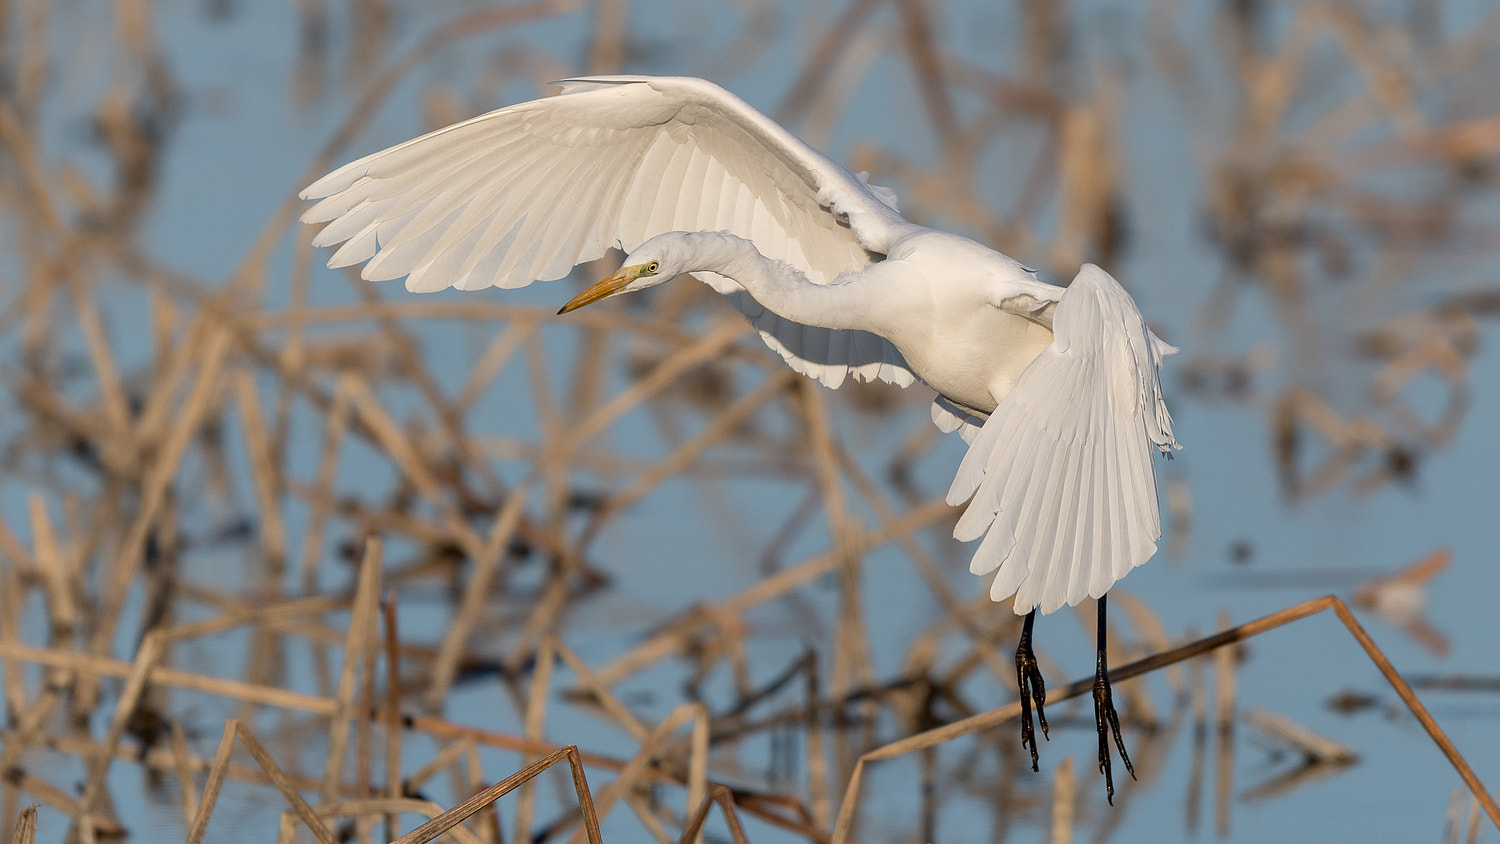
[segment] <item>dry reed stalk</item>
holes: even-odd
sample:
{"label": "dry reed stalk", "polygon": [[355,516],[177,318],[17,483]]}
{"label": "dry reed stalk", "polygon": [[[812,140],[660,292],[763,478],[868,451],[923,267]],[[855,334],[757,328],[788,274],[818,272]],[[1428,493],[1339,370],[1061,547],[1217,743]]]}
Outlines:
{"label": "dry reed stalk", "polygon": [[109,433],[101,440],[107,444],[124,440],[129,429],[129,412],[124,386],[97,306],[79,276],[69,276],[65,285],[73,303],[78,327],[84,338],[87,351],[97,379],[99,399]]}
{"label": "dry reed stalk", "polygon": [[[18,730],[0,730],[0,740],[17,743],[18,747],[44,749],[51,752],[87,759],[98,757],[105,751],[102,743],[95,740],[62,736],[34,731],[28,734]],[[116,746],[114,753],[115,760],[138,765],[154,772],[172,775],[176,772],[177,760],[171,748],[156,745],[143,753],[138,746]],[[226,777],[239,782],[268,785],[272,782],[259,767],[231,764],[226,771]],[[302,790],[315,791],[321,786],[321,778],[297,774],[287,774],[287,780]],[[210,761],[196,756],[190,756],[188,761],[194,773],[206,773],[210,767]]]}
{"label": "dry reed stalk", "polygon": [[[0,555],[0,645],[19,644],[21,640],[20,625],[21,611],[28,590],[23,591],[20,579],[8,559]],[[5,685],[5,713],[8,721],[17,718],[26,707],[26,685],[21,661],[0,655],[0,666],[3,670],[0,680]],[[9,533],[8,528],[0,528],[2,532]],[[9,551],[0,550],[7,556]]]}
{"label": "dry reed stalk", "polygon": [[550,647],[576,676],[583,689],[596,700],[615,723],[626,731],[638,742],[645,743],[654,731],[641,721],[620,702],[600,676],[567,647],[554,637],[550,637]]}
{"label": "dry reed stalk", "polygon": [[[1160,616],[1146,603],[1127,590],[1122,589],[1110,595],[1110,606],[1124,613],[1137,635],[1143,640],[1148,652],[1158,652],[1170,649],[1173,643]],[[1186,682],[1179,665],[1167,666],[1163,671],[1168,684],[1177,700],[1183,699],[1188,693]]]}
{"label": "dry reed stalk", "polygon": [[680,376],[712,359],[749,330],[743,319],[734,316],[723,318],[708,332],[664,361],[645,377],[637,381],[587,417],[573,426],[536,461],[534,472],[545,474],[561,470],[575,451],[598,436],[620,417],[676,381]]}
{"label": "dry reed stalk", "polygon": [[[476,825],[480,834],[490,841],[498,841],[503,834],[497,805],[493,802],[481,809],[476,819],[470,822]],[[466,755],[466,776],[465,790],[458,793],[476,793],[484,787],[485,778],[477,747],[474,747]]]}
{"label": "dry reed stalk", "polygon": [[[834,698],[844,698],[852,687],[869,685],[873,677],[864,618],[860,527],[847,511],[836,457],[830,439],[831,426],[823,396],[807,380],[799,383],[799,392],[826,520],[838,564],[840,604],[833,646],[833,662],[828,691]],[[839,730],[834,733],[834,753],[841,766],[839,777],[845,776],[855,757],[846,744],[850,739],[848,730]],[[872,737],[874,702],[866,700],[858,704],[865,735],[854,738],[857,746],[867,746]]]}
{"label": "dry reed stalk", "polygon": [[1073,757],[1069,755],[1064,757],[1058,764],[1053,779],[1053,798],[1051,818],[1052,825],[1050,841],[1054,844],[1071,844],[1074,821],[1076,782],[1073,772]]}
{"label": "dry reed stalk", "polygon": [[[649,638],[635,648],[594,672],[602,684],[612,685],[620,679],[679,650],[682,644],[714,618],[741,615],[756,606],[778,597],[799,586],[835,570],[841,561],[837,554],[825,553],[809,559],[794,567],[778,571],[712,608],[712,613],[698,613],[682,622],[681,626]],[[907,512],[893,522],[885,522],[866,532],[859,540],[862,554],[905,533],[951,515],[953,509],[938,497]]]}
{"label": "dry reed stalk", "polygon": [[[251,479],[260,520],[260,546],[264,563],[261,572],[261,594],[274,601],[283,594],[287,577],[287,530],[282,519],[281,502],[282,483],[281,464],[276,458],[261,412],[261,404],[254,377],[248,370],[239,369],[231,379],[245,438],[246,458],[251,466]],[[273,685],[278,680],[284,661],[281,657],[281,639],[269,630],[257,630],[249,651],[246,678]]]}
{"label": "dry reed stalk", "polygon": [[1353,763],[1359,756],[1350,748],[1334,740],[1318,734],[1284,716],[1262,708],[1252,708],[1243,717],[1244,724],[1260,733],[1278,745],[1289,749],[1301,755],[1307,764],[1325,764],[1340,765]]}
{"label": "dry reed stalk", "polygon": [[658,803],[647,794],[637,791],[625,793],[623,798],[627,806],[649,835],[659,844],[671,844],[671,836],[667,829],[668,825],[683,828],[685,820],[671,817],[666,807]]}
{"label": "dry reed stalk", "polygon": [[[12,780],[19,791],[27,793],[38,803],[73,818],[80,818],[83,814],[81,803],[66,791],[22,768],[12,768],[6,779]],[[118,826],[113,824],[107,819],[99,819],[99,823],[109,826],[113,832],[121,832]]]}
{"label": "dry reed stalk", "polygon": [[625,55],[628,26],[626,0],[598,0],[594,21],[594,30],[589,48],[587,65],[591,74],[608,74],[619,73]]}
{"label": "dry reed stalk", "polygon": [[427,460],[413,438],[396,423],[377,399],[364,379],[354,373],[346,373],[341,378],[349,395],[352,409],[362,423],[368,426],[383,449],[397,464],[407,479],[413,483],[424,499],[438,514],[444,527],[471,557],[480,559],[484,545],[481,540],[455,511],[443,487],[431,471],[434,461]]}
{"label": "dry reed stalk", "polygon": [[[362,659],[369,654],[369,643],[375,639],[376,615],[383,571],[383,546],[379,538],[369,537],[366,541],[343,651],[343,658],[335,700],[336,708],[330,720],[321,796],[322,802],[329,803],[335,800],[340,788],[351,721],[355,716],[355,683]],[[363,671],[371,676],[375,669],[373,662],[367,658],[363,660]],[[370,720],[361,713],[361,724]]]}
{"label": "dry reed stalk", "polygon": [[35,743],[39,744],[45,735],[42,725],[51,714],[60,696],[60,686],[46,684],[29,707],[24,707],[18,712],[17,727],[12,734],[13,738],[0,750],[0,770],[10,771],[18,766],[24,751],[31,745]]}
{"label": "dry reed stalk", "polygon": [[147,688],[151,672],[162,655],[164,647],[164,637],[160,631],[153,630],[144,637],[137,651],[136,657],[119,697],[102,745],[103,751],[89,764],[89,775],[79,801],[78,822],[78,834],[81,841],[91,844],[96,838],[94,813],[104,791],[106,775],[115,758],[115,753],[128,723]]}
{"label": "dry reed stalk", "polygon": [[312,487],[311,507],[301,552],[301,585],[304,594],[312,594],[317,591],[322,545],[332,504],[332,492],[339,453],[349,426],[350,410],[346,381],[339,380],[334,392],[331,406],[325,414],[325,423],[319,448],[319,457]]}
{"label": "dry reed stalk", "polygon": [[[936,673],[933,681],[938,689],[955,690],[966,677],[981,665],[991,666],[992,673],[1000,669],[993,667],[994,656],[1003,652],[1002,640],[1008,644],[1015,641],[1019,635],[1022,617],[1010,612],[994,613],[994,604],[985,593],[971,602],[967,610],[969,615],[975,617],[987,617],[988,629],[981,622],[971,621],[972,631],[970,640],[964,652],[950,665]],[[1054,673],[1059,669],[1045,652],[1036,654],[1043,673]],[[1001,673],[994,676],[1007,687],[1014,682],[1014,667],[1012,663],[1010,675]]]}
{"label": "dry reed stalk", "polygon": [[[1198,657],[1188,660],[1189,676],[1189,705],[1193,718],[1192,741],[1192,760],[1184,802],[1185,826],[1190,833],[1195,833],[1198,827],[1201,811],[1206,747],[1208,732],[1207,699],[1205,668],[1206,657]],[[1195,630],[1189,629],[1189,639],[1197,638]]]}
{"label": "dry reed stalk", "polygon": [[203,362],[207,335],[215,332],[217,323],[205,313],[197,313],[188,323],[178,343],[169,342],[163,351],[145,398],[145,405],[137,410],[129,445],[137,453],[132,456],[128,467],[131,475],[147,475],[149,467],[143,463],[153,450],[160,451],[169,433],[174,416],[179,411],[180,387],[184,379],[191,378],[194,367]]}
{"label": "dry reed stalk", "polygon": [[171,747],[175,773],[181,797],[180,807],[183,815],[183,830],[191,829],[197,814],[198,804],[198,796],[194,780],[193,760],[187,744],[187,735],[179,720],[173,719],[171,723]]}
{"label": "dry reed stalk", "polygon": [[[320,615],[346,608],[350,599],[340,596],[309,596],[311,597],[285,599],[255,604],[240,601],[215,603],[224,608],[220,614],[200,621],[184,623],[161,629],[168,642],[178,642],[210,636],[239,627],[251,625],[281,629],[277,626],[283,622],[307,616]],[[209,598],[202,590],[183,590],[193,597],[202,600]]]}
{"label": "dry reed stalk", "polygon": [[218,794],[230,765],[230,760],[234,739],[239,727],[238,719],[227,719],[214,759],[209,768],[202,795],[197,804],[194,818],[188,827],[186,844],[199,844],[202,840],[217,800]]}
{"label": "dry reed stalk", "polygon": [[945,75],[939,47],[936,42],[926,6],[916,0],[898,0],[896,6],[901,22],[900,31],[922,94],[922,99],[929,123],[943,148],[943,158],[952,161],[967,161],[965,150],[961,144],[958,123]]}
{"label": "dry reed stalk", "polygon": [[432,778],[454,764],[462,757],[471,752],[476,745],[476,741],[473,737],[463,736],[445,746],[422,766],[405,778],[409,788],[415,791],[420,789]]}
{"label": "dry reed stalk", "polygon": [[274,600],[280,596],[283,586],[288,544],[280,503],[282,489],[281,466],[265,426],[258,392],[252,373],[241,368],[235,372],[231,380],[239,411],[251,474],[252,485],[260,518],[258,539],[265,561],[264,586],[266,596]]}
{"label": "dry reed stalk", "polygon": [[[1331,608],[1387,680],[1485,809],[1491,820],[1500,828],[1500,808],[1461,754],[1431,716],[1409,685],[1384,655],[1342,600],[1332,595],[1325,595],[1161,653],[1110,670],[1111,680],[1118,681],[1145,674],[1198,655],[1218,650]],[[866,764],[934,746],[961,736],[985,730],[1019,717],[1022,706],[1017,702],[900,740],[872,750],[861,756],[849,781],[833,834],[835,843],[847,840]],[[1049,703],[1058,703],[1091,691],[1094,679],[1090,676],[1049,692]]]}
{"label": "dry reed stalk", "polygon": [[[616,779],[603,789],[594,804],[598,817],[603,819],[636,783],[651,762],[662,753],[667,738],[685,723],[692,722],[692,747],[689,758],[688,799],[687,807],[689,813],[702,801],[706,791],[708,715],[707,709],[700,703],[685,703],[674,708],[662,722],[641,739],[641,747],[620,771]],[[586,830],[580,830],[568,839],[569,844],[579,844]],[[559,646],[558,653],[567,659],[567,651]]]}
{"label": "dry reed stalk", "polygon": [[698,434],[678,446],[665,458],[646,469],[633,473],[633,478],[629,486],[610,495],[591,522],[588,533],[595,531],[610,517],[629,508],[667,480],[680,475],[711,446],[729,437],[735,429],[760,410],[770,405],[773,399],[803,376],[786,369],[754,390],[737,399],[715,416]]}
{"label": "dry reed stalk", "polygon": [[37,812],[35,806],[29,806],[19,812],[14,830],[9,840],[12,844],[34,844],[37,826]]}
{"label": "dry reed stalk", "polygon": [[[427,410],[437,421],[450,446],[468,472],[484,482],[489,498],[497,498],[504,494],[504,486],[485,461],[479,460],[465,431],[462,416],[437,384],[415,342],[401,322],[386,316],[377,320],[383,341],[381,345],[396,354],[398,371],[417,389]],[[353,278],[354,290],[367,301],[378,301],[378,288]],[[463,479],[455,475],[449,478],[461,498],[465,497]],[[347,273],[346,278],[352,278],[354,273]]]}
{"label": "dry reed stalk", "polygon": [[[148,469],[143,484],[140,509],[110,566],[103,574],[105,585],[101,592],[103,602],[89,647],[89,653],[100,658],[108,651],[132,580],[139,569],[150,531],[188,444],[219,386],[218,374],[231,340],[228,331],[211,329],[203,342],[198,375],[181,410],[162,445],[158,458]],[[89,678],[78,689],[74,710],[81,713],[91,709],[98,690]]]}
{"label": "dry reed stalk", "polygon": [[576,554],[564,553],[558,567],[551,572],[540,599],[533,604],[532,609],[502,663],[509,671],[517,671],[537,648],[542,637],[555,629],[570,597],[569,585],[581,561]]}
{"label": "dry reed stalk", "polygon": [[530,494],[528,486],[524,483],[510,492],[504,506],[495,518],[489,535],[471,558],[473,568],[460,605],[445,634],[431,672],[430,684],[424,702],[429,710],[439,710],[457,673],[458,663],[467,646],[469,635],[479,620],[490,597],[493,581],[508,550],[509,545],[524,516],[526,504]]}
{"label": "dry reed stalk", "polygon": [[[290,691],[280,688],[220,678],[159,666],[151,673],[153,685],[197,691],[252,704],[276,707],[318,715],[331,715],[337,707],[331,698]],[[82,677],[96,678],[100,676],[129,677],[132,664],[82,653],[0,642],[0,657],[9,657],[78,673]]]}
{"label": "dry reed stalk", "polygon": [[530,780],[559,761],[566,759],[572,772],[575,792],[579,802],[584,829],[591,844],[601,844],[597,818],[577,748],[571,745],[562,748],[465,800],[451,809],[396,840],[391,844],[424,844],[442,835],[523,783]]}
{"label": "dry reed stalk", "polygon": [[1064,110],[1059,126],[1058,165],[1057,169],[1059,210],[1058,232],[1051,249],[1053,264],[1060,267],[1078,266],[1093,253],[1093,241],[1101,240],[1117,181],[1117,150],[1112,142],[1119,134],[1110,114],[1106,76],[1100,75],[1094,81],[1099,90],[1095,102],[1072,105]]}
{"label": "dry reed stalk", "polygon": [[[367,798],[314,805],[310,808],[320,818],[334,818],[350,816],[356,819],[378,814],[416,813],[431,818],[440,817],[445,811],[442,807],[427,800],[408,798]],[[297,816],[294,811],[282,811],[278,842],[290,842]],[[474,833],[458,824],[445,831],[461,844],[482,844],[482,840]]]}
{"label": "dry reed stalk", "polygon": [[[390,800],[403,797],[401,770],[402,726],[399,715],[401,695],[401,680],[397,602],[397,592],[389,590],[382,604],[385,637],[386,683],[387,696],[382,719],[386,744],[385,774],[387,787],[386,795]],[[400,836],[399,820],[394,812],[386,815],[385,839],[389,841]]]}
{"label": "dry reed stalk", "polygon": [[[1233,790],[1234,760],[1233,734],[1235,701],[1237,693],[1236,672],[1238,647],[1230,645],[1214,650],[1213,655],[1216,682],[1215,687],[1215,714],[1216,754],[1215,827],[1218,835],[1227,836],[1230,830],[1231,795]],[[1228,612],[1221,610],[1217,621],[1219,628],[1227,628],[1231,621]]]}
{"label": "dry reed stalk", "polygon": [[730,833],[730,840],[736,844],[749,844],[736,812],[732,792],[724,786],[715,785],[699,804],[697,808],[687,820],[683,828],[680,844],[689,844],[702,839],[702,828],[712,807],[718,805]]}
{"label": "dry reed stalk", "polygon": [[[523,721],[524,738],[534,742],[541,742],[543,738],[548,696],[551,690],[551,678],[556,656],[553,637],[543,636],[536,653],[535,664],[530,680]],[[516,804],[514,828],[515,841],[527,841],[534,814],[535,790],[528,781],[520,786]],[[536,761],[536,754],[523,751],[521,761],[524,768]]]}
{"label": "dry reed stalk", "polygon": [[324,826],[293,784],[274,761],[264,747],[242,723],[234,722],[235,736],[261,767],[309,830],[321,844],[338,844],[337,838]]}
{"label": "dry reed stalk", "polygon": [[12,840],[13,827],[18,823],[19,805],[21,801],[21,791],[17,783],[10,781],[0,782],[0,840]]}
{"label": "dry reed stalk", "polygon": [[430,545],[457,544],[457,540],[450,532],[450,524],[394,509],[366,505],[356,498],[330,496],[325,491],[312,488],[293,479],[288,479],[287,488],[291,495],[305,500],[314,507],[323,507],[328,514],[342,517],[353,524],[353,529],[360,533],[401,534]]}
{"label": "dry reed stalk", "polygon": [[[977,642],[988,639],[988,635],[974,620],[973,608],[994,605],[986,598],[981,602],[963,602],[949,587],[938,566],[916,541],[913,529],[897,531],[894,537],[944,610],[939,622],[929,631],[931,647],[936,647],[939,631],[952,623]],[[879,525],[900,524],[896,514],[884,500],[874,484],[845,449],[835,444],[844,476],[850,480],[863,498],[875,511]],[[1015,671],[996,650],[991,648],[975,651],[977,655],[996,677],[1008,682]],[[920,639],[914,641],[906,663],[908,672],[916,669],[913,658]]]}
{"label": "dry reed stalk", "polygon": [[534,322],[508,322],[472,364],[463,384],[452,401],[455,411],[462,414],[470,411],[486,389],[495,379],[537,328]]}
{"label": "dry reed stalk", "polygon": [[827,828],[833,815],[824,731],[822,721],[816,714],[815,708],[822,697],[822,687],[819,664],[815,654],[809,650],[801,661],[804,671],[805,682],[803,691],[806,709],[813,715],[807,719],[807,733],[803,760],[806,767],[810,808],[810,818],[819,830]]}
{"label": "dry reed stalk", "polygon": [[46,503],[40,492],[33,492],[28,498],[30,521],[34,547],[34,558],[43,593],[46,597],[49,623],[49,643],[56,647],[67,647],[78,626],[78,613],[76,597],[65,551],[61,546],[47,511]]}
{"label": "dry reed stalk", "polygon": [[780,106],[772,112],[773,119],[785,125],[797,122],[820,96],[830,74],[838,62],[841,54],[864,28],[869,18],[880,5],[876,0],[849,0],[842,13],[828,28],[802,64],[800,74]]}
{"label": "dry reed stalk", "polygon": [[[290,285],[286,309],[290,313],[295,314],[306,308],[314,248],[310,239],[294,238]],[[273,414],[272,435],[273,451],[278,454],[286,453],[290,433],[291,415],[295,396],[292,384],[283,381],[278,386]],[[282,354],[290,370],[304,368],[307,364],[308,339],[301,322],[294,322],[283,337]]]}
{"label": "dry reed stalk", "polygon": [[[0,143],[7,148],[25,187],[27,206],[32,220],[41,222],[60,239],[71,240],[68,229],[52,200],[52,192],[47,189],[48,179],[46,168],[41,165],[33,139],[33,133],[27,130],[28,121],[13,108],[13,100],[0,101]],[[44,34],[38,47],[44,50],[46,38]]]}
{"label": "dry reed stalk", "polygon": [[[982,663],[998,681],[1008,686],[1014,679],[1014,667],[1007,673],[1000,641],[1012,638],[1019,633],[1020,618],[1012,613],[995,612],[995,604],[987,594],[980,594],[962,605],[945,611],[935,623],[911,642],[903,666],[903,675],[908,677],[921,675],[930,676],[934,685],[943,690],[955,689],[960,682]],[[962,632],[970,641],[963,653],[946,668],[935,665],[935,658],[946,637],[955,630]]]}
{"label": "dry reed stalk", "polygon": [[[545,742],[538,742],[478,728],[453,724],[441,719],[419,715],[410,715],[403,718],[409,729],[422,732],[435,739],[447,738],[473,742],[511,751],[549,754],[558,752],[558,746]],[[788,797],[757,794],[742,789],[734,792],[740,808],[760,819],[821,843],[828,841],[828,836],[818,831],[810,823],[811,814],[796,800]],[[638,776],[650,782],[687,786],[687,781],[680,773],[649,764]],[[577,758],[588,765],[615,771],[622,771],[629,761],[600,754],[574,750]],[[467,746],[445,750],[453,754],[436,765],[430,763],[409,779],[414,785],[435,773],[459,754],[468,750]],[[709,780],[709,788],[719,783]],[[790,811],[793,816],[789,817],[783,811]]]}
{"label": "dry reed stalk", "polygon": [[[416,298],[397,301],[309,307],[295,314],[280,310],[247,312],[236,316],[237,325],[254,335],[291,326],[333,325],[385,319],[432,320],[502,324],[519,329],[534,330],[538,324],[555,323],[558,318],[553,308],[484,301],[433,301]],[[659,339],[678,347],[686,347],[701,339],[701,335],[687,331],[680,326],[657,317],[641,318],[616,309],[603,308],[596,311],[586,310],[571,312],[566,316],[567,324],[575,328],[599,331],[619,331],[638,337]],[[756,349],[743,355],[748,360],[762,362]]]}

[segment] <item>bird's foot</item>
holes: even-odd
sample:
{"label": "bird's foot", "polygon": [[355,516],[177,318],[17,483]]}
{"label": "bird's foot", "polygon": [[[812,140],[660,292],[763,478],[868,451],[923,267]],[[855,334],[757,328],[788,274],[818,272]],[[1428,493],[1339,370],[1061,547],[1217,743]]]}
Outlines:
{"label": "bird's foot", "polygon": [[1121,735],[1118,716],[1112,702],[1111,688],[1106,672],[1097,673],[1093,688],[1093,694],[1099,743],[1098,754],[1099,767],[1106,779],[1107,799],[1111,806],[1114,792],[1109,742],[1109,737],[1112,732],[1114,742],[1127,769],[1134,780],[1135,775]]}
{"label": "bird's foot", "polygon": [[1016,662],[1021,708],[1021,743],[1029,749],[1034,772],[1039,770],[1039,760],[1031,709],[1034,701],[1037,720],[1045,738],[1051,739],[1047,734],[1048,728],[1044,710],[1046,694],[1045,684],[1030,644],[1030,637],[1023,635],[1016,654]]}

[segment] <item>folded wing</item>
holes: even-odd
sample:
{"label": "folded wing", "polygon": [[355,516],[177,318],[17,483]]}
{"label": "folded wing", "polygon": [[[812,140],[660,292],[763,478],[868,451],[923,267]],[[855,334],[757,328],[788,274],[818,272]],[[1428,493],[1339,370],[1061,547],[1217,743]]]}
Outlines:
{"label": "folded wing", "polygon": [[1150,332],[1129,296],[1107,272],[1086,264],[1058,301],[1053,317],[1054,341],[1031,364],[975,436],[946,499],[956,505],[973,496],[954,532],[959,540],[983,539],[970,566],[975,575],[995,574],[989,595],[997,602],[1013,594],[1018,615],[1039,607],[1044,613],[1104,594],[1113,583],[1154,554],[1161,531],[1152,456],[1177,448],[1157,375],[1164,355],[1177,351]]}
{"label": "folded wing", "polygon": [[[630,251],[652,236],[671,231],[728,231],[753,241],[763,255],[795,265],[817,284],[877,261],[894,235],[907,226],[888,199],[726,91],[702,80],[640,77],[595,77],[565,81],[563,95],[500,109],[360,159],[327,175],[302,191],[303,198],[322,199],[301,219],[326,225],[313,242],[319,246],[341,245],[328,263],[335,268],[368,261],[360,274],[371,281],[404,277],[412,291],[512,287],[563,277],[577,264],[599,258],[611,247]],[[835,388],[847,375],[907,385],[914,379],[898,351],[883,339],[863,332],[836,331],[793,323],[769,312],[732,281],[717,277],[705,279],[733,302],[792,367]]]}

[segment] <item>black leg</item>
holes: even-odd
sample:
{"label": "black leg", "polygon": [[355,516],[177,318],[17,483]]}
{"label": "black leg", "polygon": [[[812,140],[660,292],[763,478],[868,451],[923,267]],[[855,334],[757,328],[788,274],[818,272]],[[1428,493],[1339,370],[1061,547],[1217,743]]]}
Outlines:
{"label": "black leg", "polygon": [[1034,771],[1039,771],[1037,747],[1032,720],[1031,705],[1035,702],[1037,720],[1046,739],[1048,729],[1044,709],[1046,693],[1044,681],[1031,647],[1032,632],[1036,611],[1032,611],[1026,615],[1015,658],[1019,685],[1019,693],[1022,710],[1021,729],[1022,744],[1029,749]]}
{"label": "black leg", "polygon": [[1118,716],[1113,706],[1106,657],[1106,596],[1101,596],[1098,601],[1097,656],[1096,676],[1093,688],[1097,730],[1099,742],[1098,758],[1100,770],[1106,778],[1107,800],[1111,805],[1114,792],[1109,745],[1109,737],[1112,732],[1114,742],[1127,769],[1134,780],[1134,771],[1121,736]]}

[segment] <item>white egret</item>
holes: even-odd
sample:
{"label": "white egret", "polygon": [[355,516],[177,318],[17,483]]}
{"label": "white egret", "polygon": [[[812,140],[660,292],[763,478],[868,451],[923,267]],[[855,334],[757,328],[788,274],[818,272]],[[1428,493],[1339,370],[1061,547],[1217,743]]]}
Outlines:
{"label": "white egret", "polygon": [[1150,332],[1129,295],[1107,272],[1086,264],[1067,289],[1038,281],[1033,270],[969,239],[912,224],[898,213],[894,194],[840,167],[731,94],[701,79],[612,76],[563,80],[562,95],[503,108],[362,158],[314,182],[300,196],[318,201],[301,220],[327,224],[313,241],[318,246],[342,245],[328,263],[333,268],[362,263],[365,280],[405,278],[408,290],[511,288],[562,276],[616,247],[628,253],[621,269],[568,302],[559,313],[620,293],[641,290],[690,272],[723,293],[791,367],[834,389],[847,377],[906,385],[919,378],[937,392],[931,418],[944,432],[958,431],[970,445],[946,498],[953,505],[969,502],[954,531],[958,540],[982,539],[971,561],[974,574],[994,574],[989,595],[1026,617],[1016,659],[1023,711],[1022,738],[1038,768],[1031,702],[1045,736],[1045,687],[1030,646],[1034,616],[1091,597],[1098,599],[1098,653],[1094,693],[1100,767],[1113,798],[1108,732],[1130,768],[1110,695],[1104,649],[1107,590],[1154,553],[1160,528],[1152,454],[1176,448],[1157,373],[1163,356],[1176,351]]}

